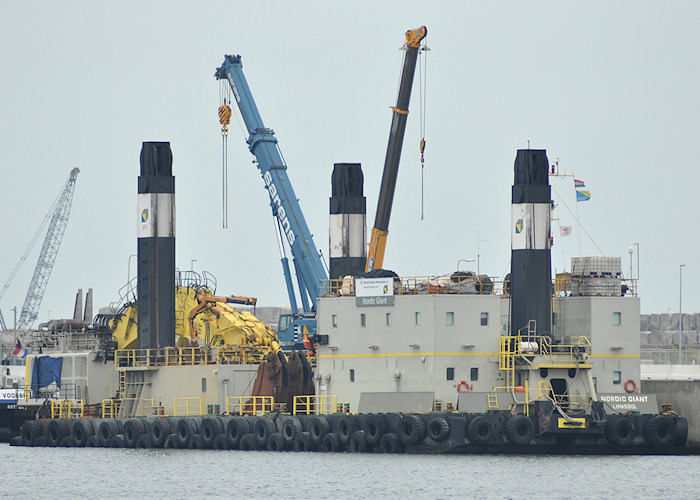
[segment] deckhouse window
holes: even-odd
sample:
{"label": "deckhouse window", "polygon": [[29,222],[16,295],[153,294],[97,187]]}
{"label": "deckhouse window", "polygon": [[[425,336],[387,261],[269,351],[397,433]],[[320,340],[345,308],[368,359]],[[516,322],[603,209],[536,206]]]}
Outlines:
{"label": "deckhouse window", "polygon": [[415,326],[420,326],[421,324],[421,313],[419,312],[415,312]]}
{"label": "deckhouse window", "polygon": [[386,313],[386,326],[391,326],[391,313]]}
{"label": "deckhouse window", "polygon": [[332,327],[335,328],[336,328],[338,324],[337,320],[337,316],[338,315],[334,314],[332,316]]}
{"label": "deckhouse window", "polygon": [[613,326],[620,326],[621,324],[621,312],[613,312]]}
{"label": "deckhouse window", "polygon": [[454,324],[454,312],[447,312],[446,315],[446,326],[453,326]]}
{"label": "deckhouse window", "polygon": [[614,371],[613,374],[613,384],[620,384],[621,382],[621,372],[619,371]]}
{"label": "deckhouse window", "polygon": [[488,324],[488,312],[481,312],[480,318],[480,322],[481,326],[487,326]]}
{"label": "deckhouse window", "polygon": [[366,315],[367,314],[363,313],[360,315],[360,319],[361,327],[366,327]]}

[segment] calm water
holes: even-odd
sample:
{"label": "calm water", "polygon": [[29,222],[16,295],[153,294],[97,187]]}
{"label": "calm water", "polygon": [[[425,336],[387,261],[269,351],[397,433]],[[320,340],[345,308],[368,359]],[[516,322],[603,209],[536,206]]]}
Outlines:
{"label": "calm water", "polygon": [[488,456],[482,455],[442,456],[411,455],[250,452],[239,451],[85,448],[43,448],[11,447],[3,443],[0,447],[2,487],[0,496],[12,498],[188,498],[323,498],[344,499],[367,498],[594,498],[598,499],[649,498],[700,499],[700,456]]}

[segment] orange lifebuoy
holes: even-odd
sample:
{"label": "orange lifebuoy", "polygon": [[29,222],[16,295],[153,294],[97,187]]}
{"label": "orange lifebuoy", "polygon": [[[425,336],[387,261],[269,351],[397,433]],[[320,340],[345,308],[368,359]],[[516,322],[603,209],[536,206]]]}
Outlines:
{"label": "orange lifebuoy", "polygon": [[635,381],[631,379],[630,379],[625,382],[624,387],[625,391],[628,393],[632,393],[636,392],[637,386]]}
{"label": "orange lifebuoy", "polygon": [[470,390],[469,384],[464,380],[463,380],[461,381],[460,381],[457,387],[458,392],[462,393],[467,392]]}

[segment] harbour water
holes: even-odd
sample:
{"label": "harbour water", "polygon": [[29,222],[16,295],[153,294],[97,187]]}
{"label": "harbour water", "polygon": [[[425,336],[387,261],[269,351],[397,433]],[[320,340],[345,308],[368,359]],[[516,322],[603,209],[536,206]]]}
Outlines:
{"label": "harbour water", "polygon": [[695,473],[700,467],[700,456],[571,456],[507,455],[405,455],[330,453],[297,453],[196,450],[12,447],[2,443],[0,450],[3,484],[0,497],[41,499],[46,498],[261,498],[331,498],[335,499],[392,498],[473,498],[522,499],[537,498],[558,499],[595,498],[599,499],[644,498],[696,499],[700,497],[700,479]]}

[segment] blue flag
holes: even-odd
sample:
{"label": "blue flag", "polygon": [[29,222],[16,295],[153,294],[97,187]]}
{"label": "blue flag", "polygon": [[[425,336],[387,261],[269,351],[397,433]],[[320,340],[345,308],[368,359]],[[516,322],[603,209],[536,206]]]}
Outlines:
{"label": "blue flag", "polygon": [[591,196],[590,191],[582,191],[576,190],[576,192],[577,202],[581,202],[590,200]]}

